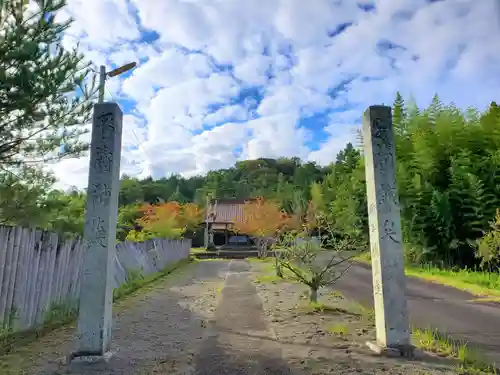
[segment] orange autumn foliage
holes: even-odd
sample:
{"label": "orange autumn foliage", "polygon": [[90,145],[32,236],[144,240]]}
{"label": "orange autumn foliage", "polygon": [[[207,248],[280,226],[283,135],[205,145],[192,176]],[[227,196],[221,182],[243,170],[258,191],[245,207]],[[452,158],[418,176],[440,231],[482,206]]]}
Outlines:
{"label": "orange autumn foliage", "polygon": [[133,231],[129,233],[128,239],[140,241],[153,238],[180,238],[188,230],[193,230],[203,219],[203,211],[196,205],[191,203],[182,205],[177,202],[168,202],[155,205],[147,204],[143,205],[140,209],[142,216],[135,222],[143,228],[140,232]]}
{"label": "orange autumn foliage", "polygon": [[176,220],[180,214],[181,206],[178,202],[169,202],[161,204],[155,205],[147,204],[143,205],[139,210],[142,214],[142,217],[137,220],[137,223],[144,228],[148,228],[156,222],[164,220],[167,218]]}
{"label": "orange autumn foliage", "polygon": [[291,229],[295,224],[294,218],[281,210],[277,204],[271,201],[267,201],[262,198],[257,198],[256,200],[245,203],[243,207],[243,217],[241,221],[235,221],[234,228],[237,232],[260,238],[274,237],[281,231],[285,229]]}
{"label": "orange autumn foliage", "polygon": [[181,214],[179,218],[181,225],[187,229],[185,230],[192,230],[202,222],[204,217],[204,210],[197,205],[193,203],[187,203],[181,207]]}

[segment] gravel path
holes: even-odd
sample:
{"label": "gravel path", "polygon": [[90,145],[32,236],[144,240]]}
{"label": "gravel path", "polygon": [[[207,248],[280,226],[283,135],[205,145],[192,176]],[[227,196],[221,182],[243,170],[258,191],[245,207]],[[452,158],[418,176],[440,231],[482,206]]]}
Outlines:
{"label": "gravel path", "polygon": [[164,282],[154,285],[148,292],[129,297],[115,308],[115,317],[112,342],[112,351],[116,351],[109,361],[91,365],[74,362],[69,366],[61,365],[61,358],[71,351],[73,329],[67,328],[53,333],[32,344],[18,350],[5,358],[0,358],[0,374],[53,375],[65,374],[76,375],[137,375],[186,374],[194,372],[193,358],[201,345],[210,333],[207,327],[215,311],[228,266],[228,261],[204,261],[194,263],[176,271],[167,277]]}

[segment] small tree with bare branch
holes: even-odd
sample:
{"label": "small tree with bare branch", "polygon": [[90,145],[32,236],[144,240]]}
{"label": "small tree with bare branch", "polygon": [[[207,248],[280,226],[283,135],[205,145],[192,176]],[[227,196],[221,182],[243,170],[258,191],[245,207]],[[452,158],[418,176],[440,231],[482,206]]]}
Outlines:
{"label": "small tree with bare branch", "polygon": [[[334,239],[326,232],[323,239],[316,241],[309,237],[312,228],[318,225],[328,226],[321,214],[314,211],[314,206],[310,204],[307,217],[303,225],[302,233],[292,232],[284,234],[276,246],[281,249],[275,258],[277,266],[277,274],[296,281],[308,286],[310,290],[310,302],[316,303],[318,299],[318,289],[331,285],[338,281],[348,270],[352,264],[352,258],[359,253],[359,241],[354,237],[345,237],[341,239]],[[323,249],[322,243],[326,243],[328,250]]]}

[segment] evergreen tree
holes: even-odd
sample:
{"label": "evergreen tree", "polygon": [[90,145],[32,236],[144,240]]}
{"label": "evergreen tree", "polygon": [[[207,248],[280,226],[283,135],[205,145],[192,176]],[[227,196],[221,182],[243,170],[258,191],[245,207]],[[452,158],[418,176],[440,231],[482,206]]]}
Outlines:
{"label": "evergreen tree", "polygon": [[402,135],[404,125],[405,117],[404,102],[403,98],[399,92],[397,92],[395,101],[394,101],[392,114],[393,116],[393,123],[395,131],[396,134],[401,135]]}
{"label": "evergreen tree", "polygon": [[179,186],[178,186],[174,193],[170,196],[168,200],[170,201],[174,201],[179,203],[184,204],[188,202],[188,200],[180,191]]}
{"label": "evergreen tree", "polygon": [[87,132],[84,127],[90,120],[92,104],[91,100],[95,92],[93,79],[89,80],[90,66],[76,49],[69,51],[64,49],[61,44],[63,33],[71,24],[71,19],[61,24],[55,21],[56,14],[67,4],[64,0],[37,0],[38,9],[32,13],[27,13],[28,2],[23,0],[4,0],[0,23],[0,112],[0,166],[19,165],[27,160],[39,161],[77,155],[84,151],[87,146],[81,139],[81,135]]}
{"label": "evergreen tree", "polygon": [[47,227],[48,216],[50,216],[51,206],[47,204],[47,196],[56,179],[51,175],[37,168],[27,166],[23,166],[14,173],[6,172],[0,174],[0,224],[7,225],[19,225],[27,227]]}

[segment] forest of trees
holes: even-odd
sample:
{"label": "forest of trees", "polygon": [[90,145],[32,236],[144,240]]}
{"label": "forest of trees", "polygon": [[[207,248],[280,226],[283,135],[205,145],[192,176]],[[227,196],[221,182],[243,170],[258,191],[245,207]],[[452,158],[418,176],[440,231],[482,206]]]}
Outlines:
{"label": "forest of trees", "polygon": [[[39,9],[32,14],[27,13],[27,1],[8,0],[3,3],[1,23],[4,32],[0,40],[0,195],[0,224],[36,227],[67,233],[83,233],[85,192],[74,189],[70,191],[54,190],[54,177],[40,168],[43,162],[81,155],[89,148],[80,136],[86,133],[97,91],[92,68],[78,49],[66,50],[61,46],[61,37],[73,20],[57,23],[55,14],[66,6],[65,0],[37,1]],[[397,175],[402,212],[402,221],[406,260],[415,263],[432,263],[444,266],[465,267],[486,266],[496,269],[500,264],[500,216],[495,216],[500,204],[500,109],[494,101],[484,113],[472,108],[463,111],[453,105],[442,105],[437,95],[426,109],[420,109],[414,104],[405,105],[399,93],[394,101],[393,116],[396,137]],[[361,134],[357,145],[348,144],[332,164],[324,167],[295,158],[263,159],[242,161],[230,168],[210,172],[205,176],[185,178],[176,175],[157,180],[122,177],[119,198],[118,240],[135,237],[141,217],[150,234],[160,224],[174,221],[167,216],[175,214],[175,221],[184,225],[184,229],[168,232],[174,235],[192,235],[197,231],[193,222],[200,217],[207,198],[243,198],[260,197],[273,201],[287,213],[304,212],[311,201],[322,213],[330,231],[336,236],[357,236],[367,244],[368,223]],[[157,209],[158,203],[173,202]]]}

